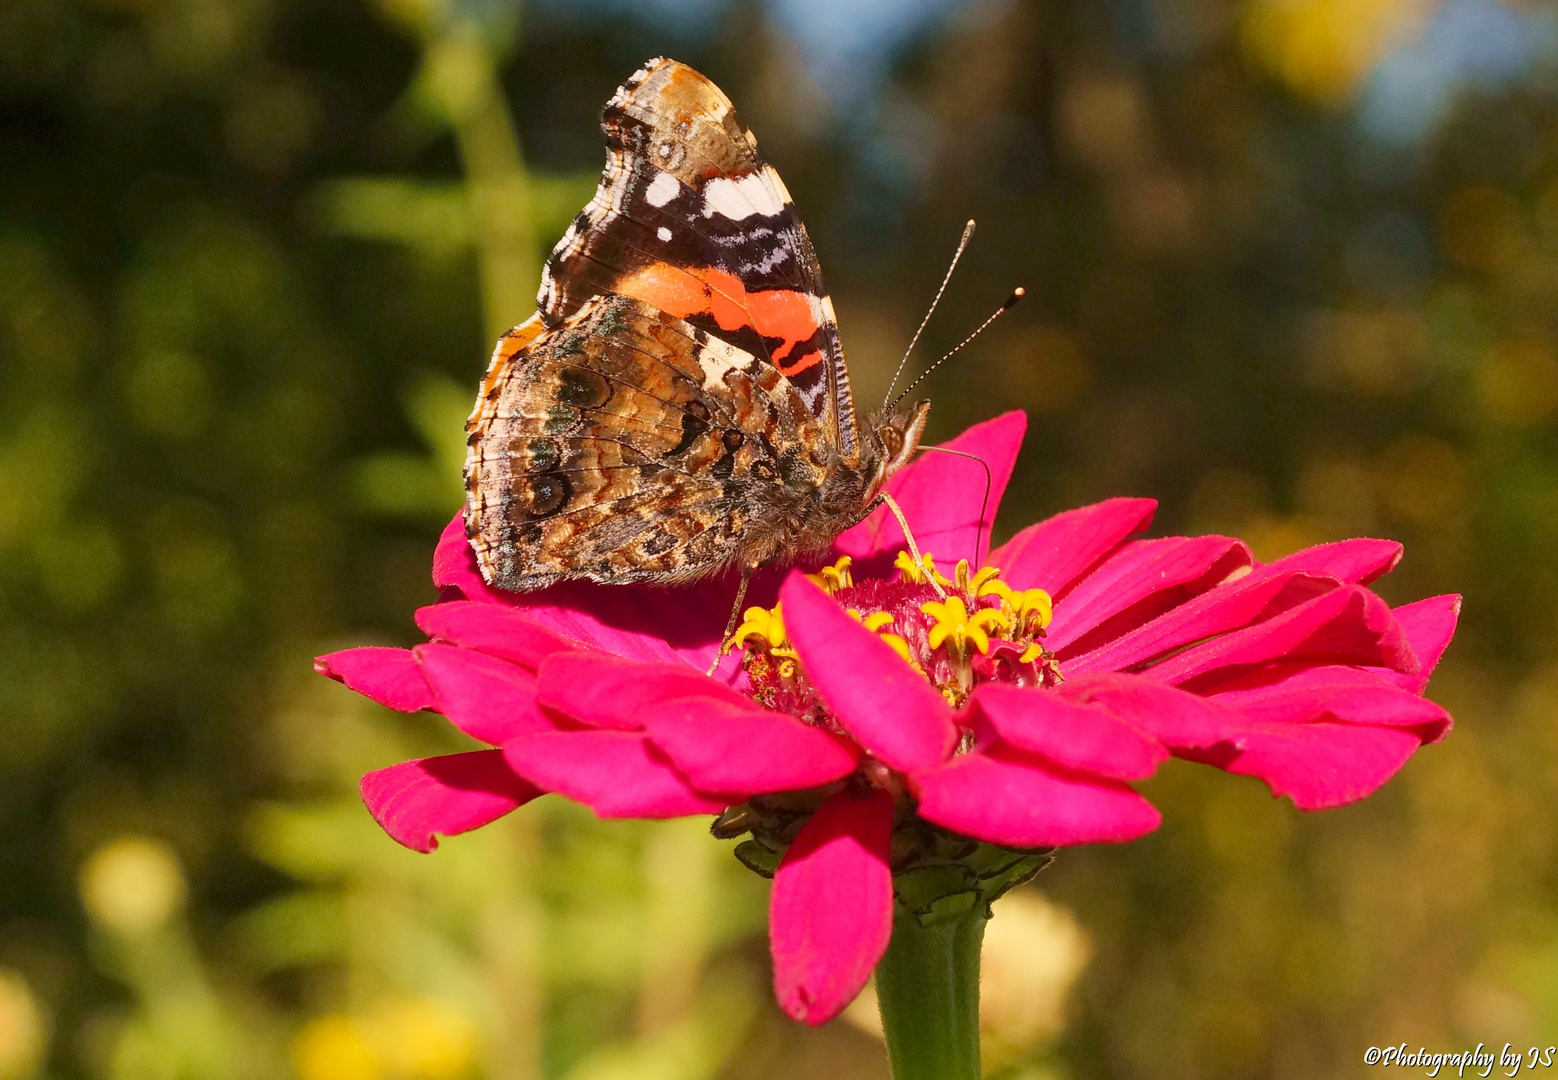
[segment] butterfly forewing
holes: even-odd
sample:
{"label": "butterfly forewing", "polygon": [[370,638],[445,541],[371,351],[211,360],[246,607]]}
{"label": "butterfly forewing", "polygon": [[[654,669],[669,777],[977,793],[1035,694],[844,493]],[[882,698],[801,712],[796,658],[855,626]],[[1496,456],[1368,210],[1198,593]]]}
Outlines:
{"label": "butterfly forewing", "polygon": [[611,291],[640,298],[770,363],[796,385],[846,461],[858,460],[858,433],[834,315],[808,235],[778,173],[763,161],[753,138],[724,94],[702,75],[674,61],[654,60],[621,87],[602,112],[609,157],[596,195],[570,227],[547,261],[538,303],[543,319],[555,326],[592,296]]}

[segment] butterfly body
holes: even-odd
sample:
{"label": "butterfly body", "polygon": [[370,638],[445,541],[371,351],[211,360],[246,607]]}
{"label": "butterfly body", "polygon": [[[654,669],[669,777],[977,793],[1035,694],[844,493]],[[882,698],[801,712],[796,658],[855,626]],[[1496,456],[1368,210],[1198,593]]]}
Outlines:
{"label": "butterfly body", "polygon": [[466,528],[485,578],[498,587],[525,592],[577,577],[607,583],[679,584],[825,549],[839,533],[866,517],[887,478],[914,454],[925,424],[928,403],[858,425],[833,313],[807,234],[783,185],[723,94],[703,76],[674,61],[656,60],[627,80],[602,112],[609,156],[599,189],[548,258],[535,316],[500,338],[469,425]]}

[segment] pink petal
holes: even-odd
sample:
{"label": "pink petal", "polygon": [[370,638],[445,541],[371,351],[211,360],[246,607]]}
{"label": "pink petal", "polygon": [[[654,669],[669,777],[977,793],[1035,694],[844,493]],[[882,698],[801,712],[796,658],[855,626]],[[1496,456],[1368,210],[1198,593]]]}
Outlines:
{"label": "pink petal", "polygon": [[833,599],[799,573],[792,573],[780,591],[786,633],[795,646],[811,681],[847,732],[881,760],[901,773],[931,767],[947,759],[959,738],[952,720],[952,711],[940,693],[876,635],[851,618]]}
{"label": "pink petal", "polygon": [[1140,779],[1151,775],[1168,754],[1161,745],[1119,720],[1101,707],[1067,700],[1049,691],[990,684],[977,688],[969,702],[976,724],[984,720],[1005,743],[1041,756],[1063,768],[1120,779]]}
{"label": "pink petal", "polygon": [[1279,663],[1210,690],[1211,700],[1236,711],[1248,721],[1263,723],[1304,723],[1332,721],[1413,729],[1423,742],[1438,742],[1453,722],[1444,708],[1367,670],[1340,665],[1310,666]]}
{"label": "pink petal", "polygon": [[418,646],[414,652],[432,692],[437,708],[453,725],[470,736],[493,745],[501,744],[516,736],[532,732],[556,730],[557,724],[540,710],[535,695],[537,680],[535,674],[514,664],[467,649],[435,643]]}
{"label": "pink petal", "polygon": [[643,720],[650,742],[664,752],[684,777],[699,790],[720,793],[738,802],[753,795],[807,789],[841,779],[854,771],[861,755],[857,747],[846,740],[783,713],[703,698],[685,698],[648,710]]}
{"label": "pink petal", "polygon": [[1201,645],[1186,650],[1150,669],[1154,678],[1173,685],[1220,668],[1256,665],[1281,659],[1304,658],[1320,662],[1378,664],[1395,670],[1416,671],[1418,662],[1386,602],[1364,587],[1353,585],[1333,590],[1261,623],[1217,637]]}
{"label": "pink petal", "polygon": [[527,734],[505,744],[502,751],[510,768],[524,779],[590,807],[600,818],[668,818],[721,812],[728,803],[694,789],[641,733],[599,730]]}
{"label": "pink petal", "polygon": [[[511,607],[552,633],[570,641],[582,642],[627,658],[684,663],[702,672],[713,658],[737,588],[732,574],[695,586],[670,589],[636,585],[602,585],[586,581],[567,582],[538,592],[521,594],[492,588],[483,581],[464,531],[463,516],[458,516],[447,526],[434,555],[434,582],[441,588],[459,590],[466,598]],[[743,677],[738,656],[727,657],[718,674],[729,684]],[[760,585],[753,590],[751,603],[763,603]]]}
{"label": "pink petal", "polygon": [[[948,454],[923,453],[889,480],[884,490],[899,503],[921,549],[950,564],[963,557],[980,566],[988,550],[996,512],[1012,472],[1028,422],[1024,413],[1016,410],[975,425],[942,446],[976,456],[989,466],[989,490],[986,496],[986,473],[980,463]],[[861,561],[883,554],[891,555],[905,546],[904,536],[896,520],[886,508],[880,508],[867,519],[839,536],[834,545],[837,551]]]}
{"label": "pink petal", "polygon": [[1129,537],[1149,527],[1157,504],[1151,499],[1117,498],[1062,513],[1022,530],[1007,543],[992,553],[988,562],[1001,568],[1003,578],[1015,588],[1040,588],[1059,598],[1069,586]]}
{"label": "pink petal", "polygon": [[450,601],[421,608],[416,615],[417,626],[431,638],[515,662],[534,671],[544,658],[558,651],[579,648],[579,643],[561,636],[503,604],[475,601]]}
{"label": "pink petal", "polygon": [[1068,772],[1017,751],[999,748],[987,753],[965,753],[942,767],[910,777],[921,817],[967,837],[1014,847],[1042,847],[1131,840],[1155,829],[1162,820],[1157,810],[1143,797],[1123,783]]}
{"label": "pink petal", "polygon": [[1098,672],[1069,678],[1053,692],[1064,699],[1103,707],[1119,719],[1173,748],[1206,747],[1232,738],[1245,728],[1246,720],[1238,713],[1198,695],[1159,682],[1147,675]]}
{"label": "pink petal", "polygon": [[1454,634],[1461,608],[1461,596],[1449,593],[1393,609],[1393,613],[1404,631],[1419,662],[1419,671],[1410,674],[1388,671],[1381,672],[1383,677],[1414,693],[1422,692]]}
{"label": "pink petal", "polygon": [[832,795],[808,821],[781,860],[774,879],[770,907],[770,936],[776,998],[789,1017],[816,1026],[834,1017],[859,994],[886,948],[892,932],[893,887],[888,861],[893,811],[891,798],[879,790],[863,797],[846,790]]}
{"label": "pink petal", "polygon": [[487,585],[479,570],[475,554],[470,545],[465,528],[464,512],[462,508],[444,529],[435,548],[432,566],[433,584],[440,589],[456,589],[468,600],[486,600],[499,603],[508,595]]}
{"label": "pink petal", "polygon": [[[1249,550],[1241,541],[1216,535],[1191,538],[1175,537],[1126,543],[1072,589],[1056,606],[1046,634],[1047,648],[1058,651],[1088,634],[1097,634],[1097,645],[1151,619],[1218,584],[1253,563]],[[1108,624],[1117,618],[1121,623],[1114,628]]]}
{"label": "pink petal", "polygon": [[1311,546],[1269,564],[1265,569],[1283,572],[1291,571],[1320,576],[1332,577],[1346,584],[1365,584],[1387,573],[1397,565],[1402,557],[1403,547],[1397,541],[1369,539],[1354,539]]}
{"label": "pink petal", "polygon": [[314,670],[387,707],[406,713],[435,708],[433,696],[410,650],[387,647],[361,647],[334,652],[317,657],[314,662]]}
{"label": "pink petal", "polygon": [[1056,650],[1067,676],[1094,671],[1116,671],[1139,666],[1191,644],[1242,627],[1263,618],[1268,618],[1337,587],[1335,580],[1290,572],[1274,572],[1264,567],[1240,579],[1215,587],[1149,622],[1087,652],[1072,656],[1069,650]]}
{"label": "pink petal", "polygon": [[592,727],[636,730],[642,727],[646,711],[681,697],[712,699],[750,708],[749,702],[727,686],[684,665],[632,661],[594,652],[557,653],[543,662],[539,672],[538,699],[542,707]]}
{"label": "pink petal", "polygon": [[485,750],[410,761],[368,773],[361,780],[361,795],[372,816],[394,840],[416,851],[430,852],[438,846],[435,834],[453,835],[484,826],[544,792],[511,773],[498,750]]}
{"label": "pink petal", "polygon": [[1316,810],[1345,805],[1373,793],[1401,768],[1421,742],[1410,730],[1350,724],[1314,723],[1310,724],[1260,724],[1241,734],[1234,744],[1182,756],[1263,780],[1275,795],[1288,795],[1300,810]]}
{"label": "pink petal", "polygon": [[[694,586],[659,588],[640,585],[603,585],[586,581],[568,582],[514,599],[515,607],[533,619],[566,638],[588,642],[612,654],[635,660],[675,663],[702,672],[714,658],[736,594],[736,578],[728,575]],[[720,670],[721,680],[730,683],[742,674],[738,657],[728,657]],[[760,603],[761,588],[756,588],[746,604]]]}

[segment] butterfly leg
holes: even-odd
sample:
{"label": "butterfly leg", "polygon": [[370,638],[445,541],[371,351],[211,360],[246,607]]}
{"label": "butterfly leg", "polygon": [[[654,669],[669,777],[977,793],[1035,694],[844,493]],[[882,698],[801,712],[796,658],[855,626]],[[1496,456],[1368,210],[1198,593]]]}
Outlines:
{"label": "butterfly leg", "polygon": [[[894,516],[902,531],[911,556],[917,566],[924,566],[924,562],[903,511],[889,494],[882,492],[877,495],[872,502],[885,505]],[[942,599],[946,599],[946,593],[934,576],[926,575],[934,590]]]}
{"label": "butterfly leg", "polygon": [[736,629],[750,581],[756,567],[748,566],[743,568],[742,575],[726,626],[720,640],[720,647],[706,674],[712,677],[731,646],[731,638]]}

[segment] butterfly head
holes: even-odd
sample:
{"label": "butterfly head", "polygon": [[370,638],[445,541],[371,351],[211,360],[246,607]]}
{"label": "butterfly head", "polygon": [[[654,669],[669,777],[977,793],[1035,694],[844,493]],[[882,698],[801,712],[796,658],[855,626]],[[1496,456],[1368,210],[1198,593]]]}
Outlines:
{"label": "butterfly head", "polygon": [[930,402],[925,399],[904,410],[872,415],[866,436],[869,450],[866,459],[872,464],[868,492],[872,498],[891,475],[907,464],[917,451],[928,419]]}

